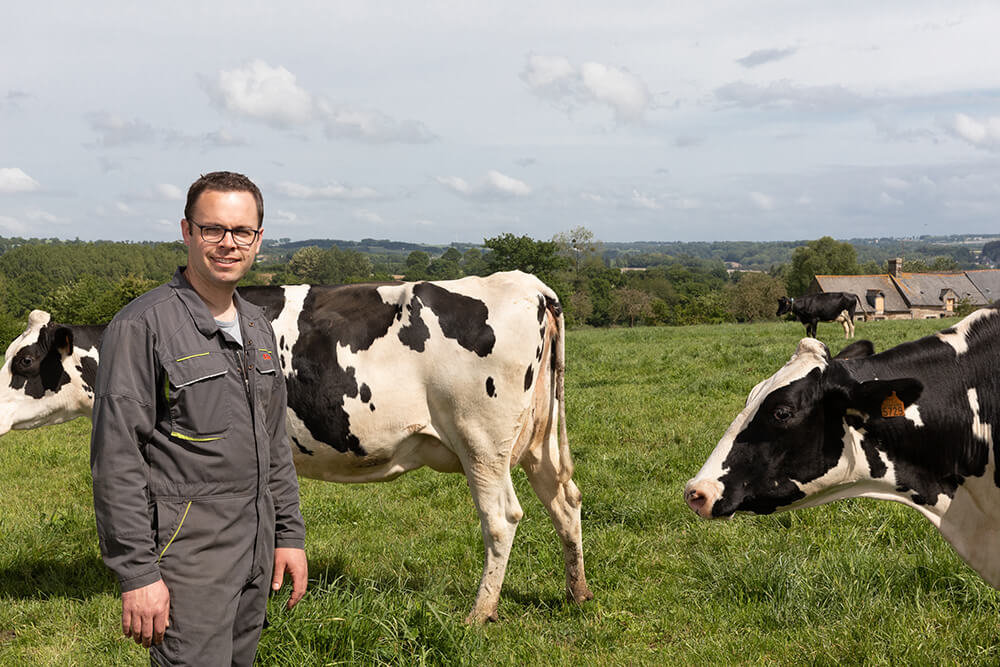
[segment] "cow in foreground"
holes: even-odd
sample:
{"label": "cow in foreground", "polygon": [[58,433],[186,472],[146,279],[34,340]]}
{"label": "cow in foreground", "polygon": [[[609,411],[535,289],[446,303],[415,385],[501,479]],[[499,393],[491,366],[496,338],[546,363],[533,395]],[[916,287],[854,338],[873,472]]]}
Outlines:
{"label": "cow in foreground", "polygon": [[841,323],[844,329],[845,339],[854,337],[854,323],[855,309],[860,302],[855,294],[848,292],[830,292],[820,294],[808,295],[796,298],[780,297],[777,315],[780,316],[790,312],[801,322],[806,325],[806,337],[816,337],[818,322],[823,321],[835,321]]}
{"label": "cow in foreground", "polygon": [[702,518],[728,517],[737,512],[767,513],[818,505],[842,498],[863,497],[893,500],[913,507],[933,523],[964,560],[994,587],[1000,588],[1000,486],[994,430],[1000,423],[1000,312],[997,305],[974,312],[953,327],[875,355],[870,341],[857,341],[832,359],[823,343],[811,338],[803,339],[787,365],[752,389],[744,407],[684,493],[688,505]]}
{"label": "cow in foreground", "polygon": [[[517,271],[451,281],[378,285],[241,287],[243,297],[263,308],[274,329],[278,348],[274,352],[288,387],[287,427],[296,470],[302,476],[337,482],[388,481],[424,465],[441,472],[464,472],[479,514],[485,548],[485,564],[477,597],[467,622],[496,620],[499,595],[521,511],[509,471],[519,463],[547,510],[561,540],[565,564],[567,598],[578,603],[593,597],[585,579],[581,535],[581,495],[571,478],[573,470],[566,432],[563,394],[564,356],[564,322],[556,294],[535,277]],[[11,344],[0,372],[0,433],[57,423],[91,413],[101,327],[72,327],[50,323],[48,313],[33,311],[26,331]]]}

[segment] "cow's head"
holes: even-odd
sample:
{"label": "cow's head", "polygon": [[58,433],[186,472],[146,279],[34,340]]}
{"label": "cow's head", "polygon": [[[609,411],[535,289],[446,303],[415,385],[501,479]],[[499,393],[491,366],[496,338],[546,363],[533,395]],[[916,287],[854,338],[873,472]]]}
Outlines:
{"label": "cow's head", "polygon": [[791,311],[793,302],[790,298],[783,296],[778,298],[778,309],[776,315],[780,316],[787,313]]}
{"label": "cow's head", "polygon": [[869,341],[854,342],[832,360],[825,345],[816,339],[804,338],[786,366],[751,390],[744,409],[734,420],[698,474],[685,487],[685,498],[690,507],[703,518],[727,517],[738,511],[766,514],[779,510],[824,503],[842,496],[836,492],[856,482],[868,471],[864,457],[854,445],[869,418],[878,418],[888,398],[895,409],[904,409],[918,399],[923,386],[915,379],[857,381],[852,377],[843,360],[871,355],[873,347]]}
{"label": "cow's head", "polygon": [[60,423],[91,412],[93,401],[93,388],[84,381],[83,367],[92,365],[96,369],[97,351],[86,365],[78,356],[74,347],[73,330],[67,326],[51,323],[49,313],[35,309],[29,316],[27,329],[8,347],[0,374],[0,436],[12,429],[29,429],[44,425]]}

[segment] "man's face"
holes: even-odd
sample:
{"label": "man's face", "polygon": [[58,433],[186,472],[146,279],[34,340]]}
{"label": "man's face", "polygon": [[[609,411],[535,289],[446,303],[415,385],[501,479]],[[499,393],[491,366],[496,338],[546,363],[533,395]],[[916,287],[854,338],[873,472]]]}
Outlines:
{"label": "man's face", "polygon": [[[221,240],[214,243],[204,240],[200,227],[220,227],[230,230],[258,228],[258,216],[254,198],[251,193],[242,191],[221,192],[206,190],[198,197],[193,208],[193,220],[183,219],[181,223],[183,239],[188,248],[188,267],[186,275],[194,287],[234,288],[237,282],[248,272],[259,249],[262,237],[259,233],[249,246],[238,245],[231,233],[225,233]],[[192,226],[189,222],[198,223]]]}

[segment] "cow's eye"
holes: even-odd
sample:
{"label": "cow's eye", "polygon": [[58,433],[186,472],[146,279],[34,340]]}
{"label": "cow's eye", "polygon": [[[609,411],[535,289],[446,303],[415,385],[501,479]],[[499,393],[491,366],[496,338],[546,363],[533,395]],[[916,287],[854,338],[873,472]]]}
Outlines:
{"label": "cow's eye", "polygon": [[19,362],[22,367],[27,367],[31,366],[33,362],[33,358],[29,356],[26,356],[21,358]]}
{"label": "cow's eye", "polygon": [[792,417],[792,411],[789,407],[785,406],[779,406],[773,410],[773,416],[774,420],[780,423],[784,423]]}

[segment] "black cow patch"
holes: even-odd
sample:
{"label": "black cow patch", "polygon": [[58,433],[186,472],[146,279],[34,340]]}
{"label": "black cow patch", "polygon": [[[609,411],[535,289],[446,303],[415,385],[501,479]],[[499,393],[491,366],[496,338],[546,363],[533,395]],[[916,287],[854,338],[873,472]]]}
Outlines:
{"label": "black cow patch", "polygon": [[349,416],[344,408],[345,397],[358,398],[360,390],[354,367],[341,367],[337,357],[337,345],[350,347],[353,352],[369,349],[376,340],[385,336],[396,317],[399,306],[383,302],[374,285],[348,285],[335,287],[312,287],[305,300],[298,321],[299,336],[292,350],[292,374],[287,380],[288,404],[303,422],[314,439],[328,445],[341,452],[351,452],[359,456],[367,455],[356,436],[351,432]]}
{"label": "black cow patch", "polygon": [[420,301],[415,295],[406,307],[410,314],[408,325],[402,327],[398,333],[398,338],[407,347],[417,352],[423,352],[425,348],[424,345],[430,336],[429,329],[420,316],[422,306]]}
{"label": "black cow patch", "polygon": [[533,378],[533,366],[529,365],[526,371],[524,381],[524,390],[527,391],[529,390],[532,384]]}
{"label": "black cow patch", "polygon": [[42,398],[46,391],[58,391],[61,387],[70,382],[70,377],[62,367],[62,354],[58,348],[73,344],[72,330],[62,325],[48,324],[41,328],[36,342],[21,349],[15,354],[10,364],[12,376],[10,385],[13,389],[24,390],[25,394],[33,398]]}
{"label": "black cow patch", "polygon": [[314,455],[314,452],[302,445],[296,437],[292,436],[291,439],[297,448],[303,453],[310,456]]}
{"label": "black cow patch", "polygon": [[88,356],[81,356],[81,365],[76,368],[81,374],[85,389],[92,394],[94,391],[93,387],[96,386],[96,381],[98,365],[97,361],[93,358]]}
{"label": "black cow patch", "polygon": [[285,305],[284,289],[265,286],[243,286],[238,288],[239,294],[248,301],[260,307],[268,321],[273,321],[278,317]]}
{"label": "black cow patch", "polygon": [[546,309],[546,301],[542,294],[538,294],[538,305],[537,318],[540,325],[544,320]]}
{"label": "black cow patch", "polygon": [[455,340],[464,348],[474,352],[481,357],[489,355],[492,351],[496,340],[494,330],[487,323],[489,313],[486,304],[477,299],[451,292],[435,284],[423,282],[414,286],[414,293],[435,315],[445,336]]}
{"label": "black cow patch", "polygon": [[370,411],[374,412],[376,408],[374,403],[369,403]]}
{"label": "black cow patch", "polygon": [[494,379],[491,377],[487,377],[485,385],[486,389],[487,395],[492,398],[496,397],[496,389]]}
{"label": "black cow patch", "polygon": [[371,391],[368,385],[363,383],[359,389],[359,397],[362,402],[367,403],[371,400]]}

